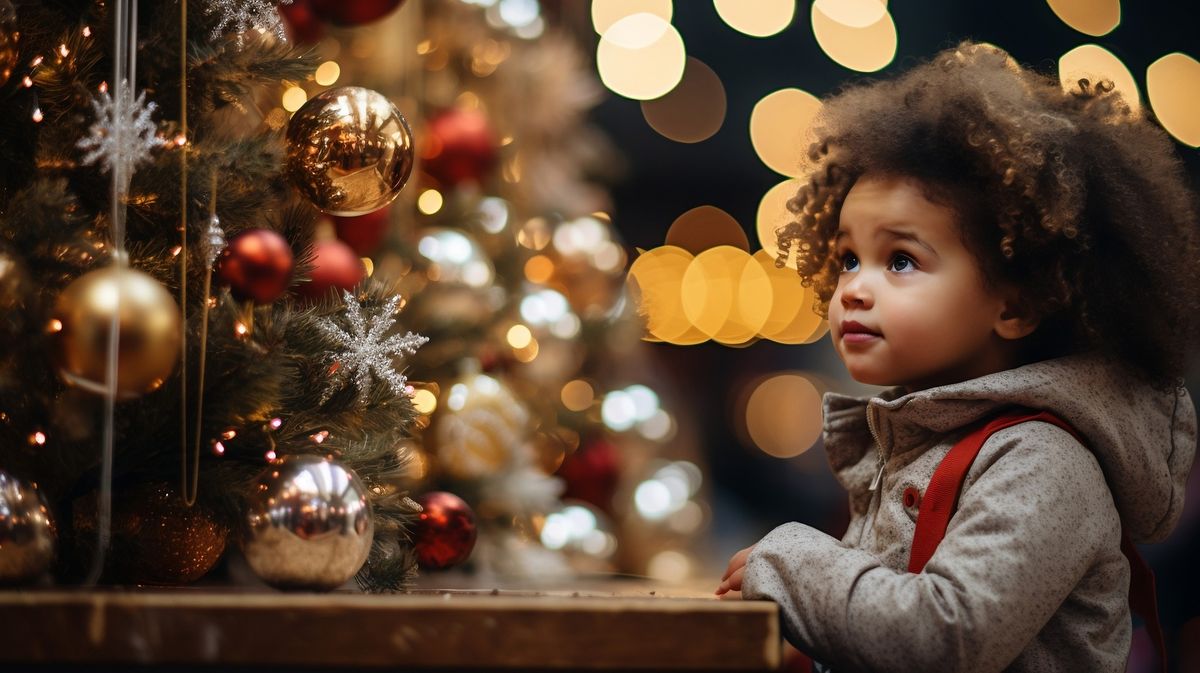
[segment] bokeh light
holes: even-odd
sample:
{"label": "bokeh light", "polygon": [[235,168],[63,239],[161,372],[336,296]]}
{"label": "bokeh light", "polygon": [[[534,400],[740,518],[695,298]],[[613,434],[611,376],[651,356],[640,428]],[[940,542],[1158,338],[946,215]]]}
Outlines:
{"label": "bokeh light", "polygon": [[591,17],[594,30],[599,34],[603,35],[614,23],[627,16],[639,13],[649,13],[657,16],[666,21],[671,21],[673,14],[673,5],[672,0],[591,0]]}
{"label": "bokeh light", "polygon": [[1119,0],[1046,0],[1054,13],[1066,24],[1077,31],[1094,36],[1101,36],[1110,32],[1120,24],[1121,9]]}
{"label": "bokeh light", "polygon": [[340,76],[340,67],[338,63],[334,61],[324,61],[317,69],[314,74],[314,79],[318,85],[329,86],[335,83]]}
{"label": "bokeh light", "polygon": [[668,582],[679,582],[685,580],[691,575],[693,565],[691,559],[682,552],[674,550],[664,550],[656,554],[647,562],[646,575],[653,579]]}
{"label": "bokeh light", "polygon": [[820,11],[828,17],[841,24],[849,27],[862,28],[869,26],[881,20],[887,11],[887,0],[816,0],[815,4]]}
{"label": "bokeh light", "polygon": [[835,62],[849,69],[861,72],[875,72],[889,65],[895,57],[898,40],[895,25],[889,12],[885,10],[878,21],[864,27],[854,27],[840,23],[821,11],[819,3],[814,3],[811,12],[812,28],[819,46]]}
{"label": "bokeh light", "polygon": [[695,255],[718,246],[730,246],[749,252],[749,244],[748,237],[737,220],[720,208],[708,205],[703,205],[689,210],[679,216],[669,228],[665,238],[665,244],[679,247]]}
{"label": "bokeh light", "polygon": [[754,338],[768,317],[772,300],[771,284],[764,270],[743,250],[729,246],[718,246],[696,255],[684,273],[681,287],[683,310],[690,323],[714,340],[729,344],[742,343]]}
{"label": "bokeh light", "polygon": [[771,169],[786,176],[797,177],[803,173],[808,165],[806,154],[812,139],[810,134],[811,124],[822,106],[820,100],[811,94],[799,89],[789,88],[773,92],[760,100],[752,109],[750,123],[750,133],[752,144],[759,158]]}
{"label": "bokeh light", "polygon": [[417,203],[418,208],[423,214],[430,215],[437,213],[442,208],[444,200],[440,192],[433,189],[427,189],[419,195]]}
{"label": "bokeh light", "polygon": [[1160,124],[1179,141],[1192,147],[1200,147],[1200,62],[1186,54],[1175,52],[1162,57],[1148,67],[1146,75],[1147,98]]}
{"label": "bokeh light", "polygon": [[[795,197],[802,183],[797,179],[790,179],[777,184],[766,193],[760,202],[756,219],[756,230],[761,248],[773,259],[778,255],[779,248],[776,230],[794,220],[795,216],[787,207],[787,202]],[[787,268],[796,269],[797,250],[793,246],[786,261]]]}
{"label": "bokeh light", "polygon": [[716,10],[720,17],[731,27],[744,34],[755,37],[767,37],[783,31],[793,21],[796,4],[795,0],[713,0]]}
{"label": "bokeh light", "polygon": [[1085,44],[1068,51],[1059,60],[1059,76],[1063,89],[1067,91],[1078,91],[1078,79],[1086,78],[1093,83],[1102,79],[1111,80],[1116,90],[1132,108],[1136,109],[1140,106],[1138,88],[1130,71],[1116,55],[1104,48],[1094,44]]}
{"label": "bokeh light", "polygon": [[595,399],[595,392],[591,384],[583,380],[576,379],[571,381],[564,385],[561,392],[561,400],[567,409],[578,412],[583,411],[591,407]]}
{"label": "bokeh light", "polygon": [[611,91],[625,97],[637,100],[650,100],[665,95],[677,85],[683,76],[686,60],[686,53],[682,37],[672,25],[660,17],[650,13],[642,12],[625,17],[615,22],[601,37],[597,50],[597,66],[601,80]]}
{"label": "bokeh light", "polygon": [[304,105],[307,100],[307,94],[305,90],[299,87],[293,86],[285,90],[282,96],[282,107],[289,112],[294,112]]}
{"label": "bokeh light", "polygon": [[820,435],[822,427],[822,415],[821,394],[809,379],[801,374],[789,372],[772,376],[758,383],[748,398],[745,413],[746,427],[754,444],[767,454],[781,458],[794,457],[809,449]]}
{"label": "bokeh light", "polygon": [[721,127],[725,118],[727,105],[724,86],[716,73],[707,65],[695,58],[689,57],[686,61],[683,77],[675,88],[662,97],[641,103],[642,113],[648,124],[666,138],[683,143],[697,143],[714,135]]}
{"label": "bokeh light", "polygon": [[639,317],[643,320],[647,334],[655,339],[679,345],[697,344],[707,340],[707,336],[692,325],[683,311],[681,288],[684,274],[694,256],[684,249],[674,246],[662,246],[646,252],[636,258],[630,268],[626,278],[627,289],[636,306]]}
{"label": "bokeh light", "polygon": [[426,415],[432,414],[437,409],[437,397],[433,392],[427,389],[416,389],[412,397],[411,401],[414,408],[418,413]]}
{"label": "bokeh light", "polygon": [[813,336],[821,334],[822,319],[813,310],[815,294],[811,288],[804,288],[795,270],[789,267],[777,268],[774,262],[775,256],[763,250],[758,250],[754,256],[768,278],[772,288],[772,301],[769,314],[760,331],[762,337],[781,343],[790,344],[808,343],[815,340]]}

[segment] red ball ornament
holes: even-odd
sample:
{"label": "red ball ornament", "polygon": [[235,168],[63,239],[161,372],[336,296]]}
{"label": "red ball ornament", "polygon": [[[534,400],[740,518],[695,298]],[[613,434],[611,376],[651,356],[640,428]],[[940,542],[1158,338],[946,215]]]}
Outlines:
{"label": "red ball ornament", "polygon": [[297,44],[306,45],[316,44],[326,33],[326,26],[324,22],[316,13],[312,4],[312,0],[293,0],[292,4],[283,4],[276,6],[284,22],[288,37]]}
{"label": "red ball ornament", "polygon": [[361,256],[368,255],[377,248],[385,236],[389,222],[389,206],[370,213],[354,217],[333,217],[335,227],[338,239],[346,243],[357,254]]}
{"label": "red ball ornament", "polygon": [[341,290],[352,290],[365,276],[365,269],[362,261],[349,246],[339,240],[325,240],[317,242],[314,246],[313,268],[310,275],[310,282],[297,284],[295,290],[299,295],[311,300],[319,299],[330,295],[332,288],[339,297]]}
{"label": "red ball ornament", "polygon": [[252,300],[257,304],[270,304],[286,291],[290,283],[294,264],[293,254],[290,246],[283,236],[274,231],[266,229],[248,229],[234,236],[218,259],[216,274],[221,283],[230,286],[233,296],[240,301]]}
{"label": "red ball ornament", "polygon": [[440,113],[429,120],[424,145],[422,149],[423,170],[443,185],[452,186],[467,182],[480,182],[495,165],[498,158],[498,142],[485,114],[479,110],[453,108]]}
{"label": "red ball ornament", "polygon": [[321,19],[339,26],[349,27],[360,26],[382,18],[400,6],[404,0],[309,0],[315,14]]}
{"label": "red ball ornament", "polygon": [[414,498],[423,508],[413,532],[414,545],[420,566],[429,569],[444,569],[461,563],[469,557],[476,541],[477,531],[474,514],[466,502],[452,493],[441,491],[433,491]]}
{"label": "red ball ornament", "polygon": [[562,497],[585,501],[611,514],[613,510],[612,500],[621,477],[621,460],[620,453],[616,446],[605,438],[597,438],[587,442],[573,453],[567,456],[556,474],[565,481],[565,489]]}

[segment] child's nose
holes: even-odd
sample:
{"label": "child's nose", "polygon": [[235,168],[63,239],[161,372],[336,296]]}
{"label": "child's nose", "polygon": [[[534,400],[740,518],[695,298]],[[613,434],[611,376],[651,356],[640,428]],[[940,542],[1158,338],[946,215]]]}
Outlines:
{"label": "child's nose", "polygon": [[840,300],[843,306],[848,308],[854,306],[869,308],[873,302],[873,295],[870,290],[870,285],[866,274],[860,272],[852,275],[850,278],[844,279],[839,288],[840,292]]}

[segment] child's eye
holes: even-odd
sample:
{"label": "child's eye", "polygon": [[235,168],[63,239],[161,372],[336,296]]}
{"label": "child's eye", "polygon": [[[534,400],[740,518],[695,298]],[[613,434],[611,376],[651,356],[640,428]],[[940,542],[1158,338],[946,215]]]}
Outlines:
{"label": "child's eye", "polygon": [[857,258],[853,253],[848,252],[841,255],[841,272],[853,272],[857,269],[859,262]]}
{"label": "child's eye", "polygon": [[904,273],[913,271],[916,267],[916,263],[911,256],[903,253],[897,253],[892,259],[889,268],[894,271]]}

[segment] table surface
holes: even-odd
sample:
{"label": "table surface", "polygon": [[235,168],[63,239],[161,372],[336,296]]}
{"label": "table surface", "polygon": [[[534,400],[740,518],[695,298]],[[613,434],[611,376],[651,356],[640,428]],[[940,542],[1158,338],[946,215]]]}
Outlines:
{"label": "table surface", "polygon": [[173,589],[76,590],[50,589],[0,591],[0,664],[36,665],[46,670],[75,670],[137,664],[150,667],[374,668],[402,668],[406,670],[622,670],[763,671],[780,667],[781,648],[778,608],[769,602],[714,599],[708,587],[664,587],[648,581],[583,580],[554,588],[466,586],[448,580],[444,589],[426,585],[405,594],[371,595],[343,591],[321,594],[206,587]]}

